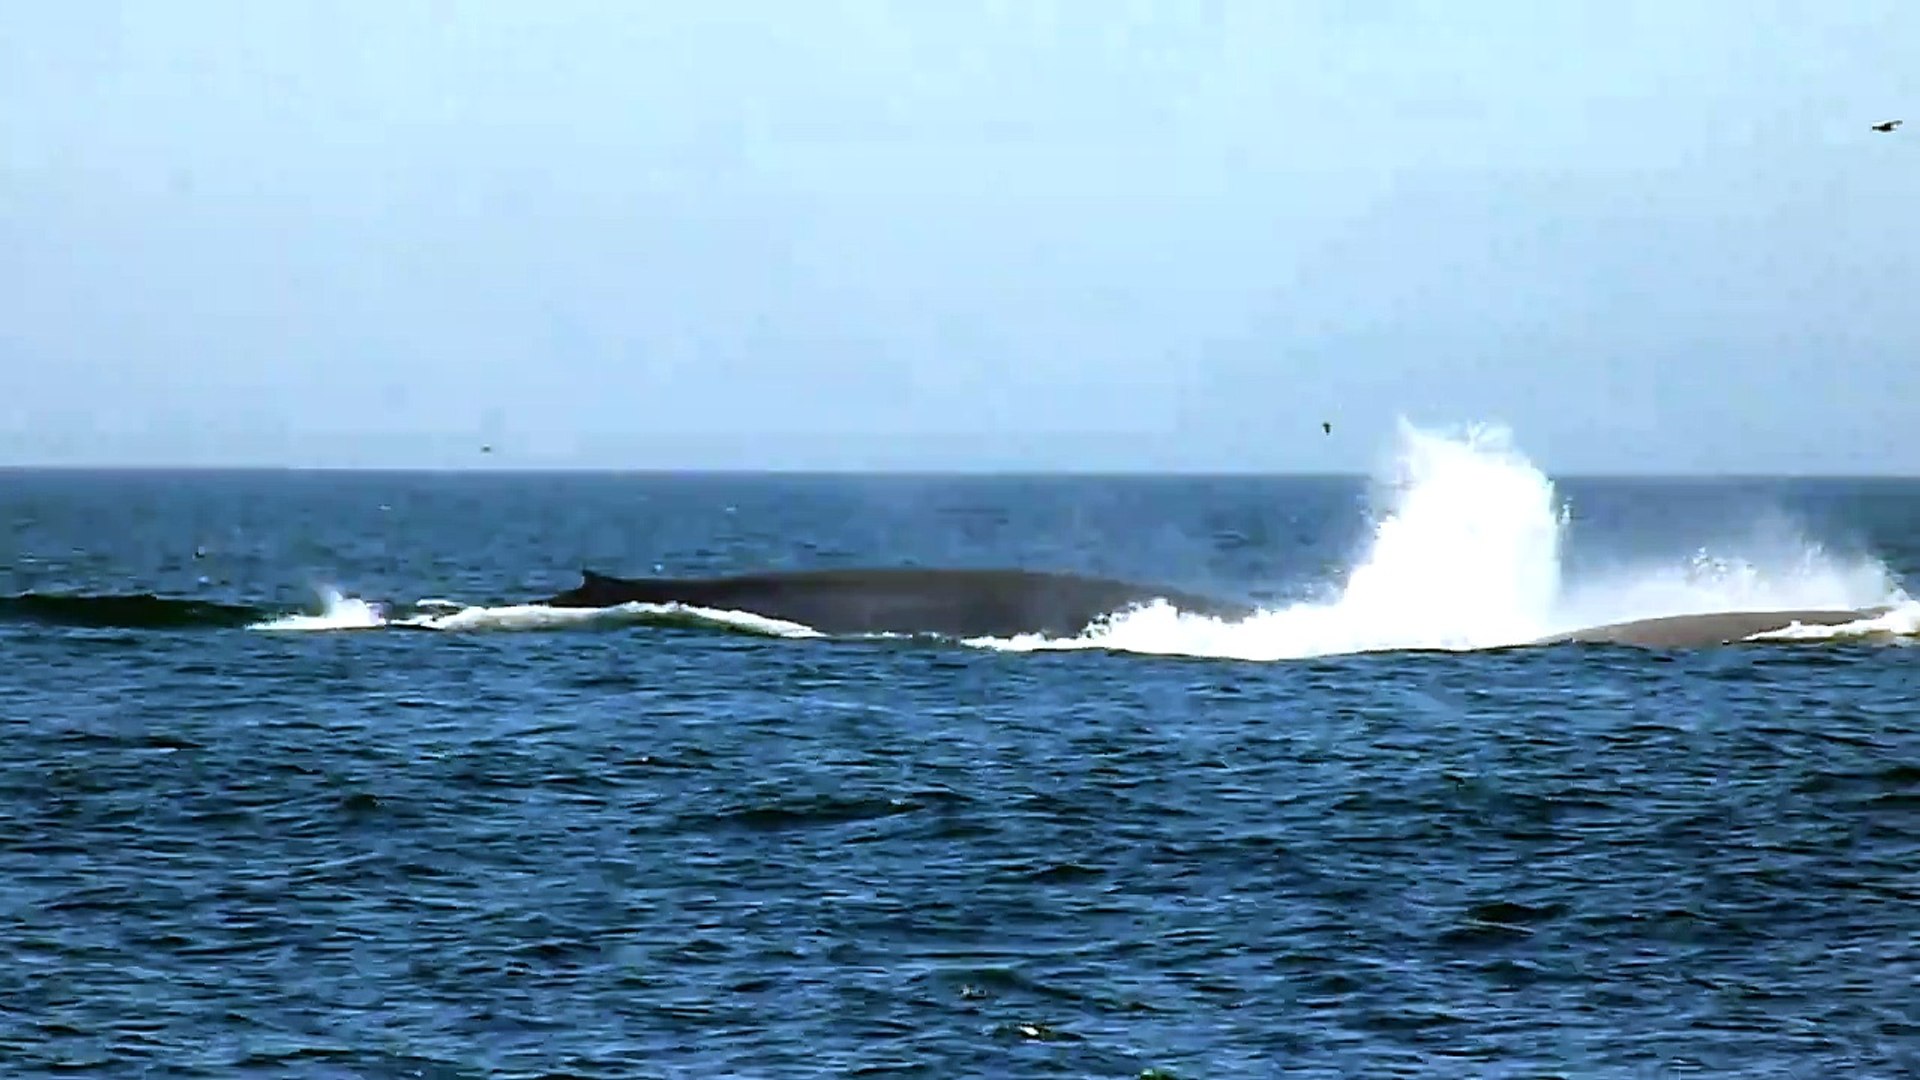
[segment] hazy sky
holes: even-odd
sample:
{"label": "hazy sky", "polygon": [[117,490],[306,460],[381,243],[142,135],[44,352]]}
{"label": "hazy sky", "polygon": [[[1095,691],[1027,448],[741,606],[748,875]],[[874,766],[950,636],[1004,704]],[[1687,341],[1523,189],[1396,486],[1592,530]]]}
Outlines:
{"label": "hazy sky", "polygon": [[[1372,466],[1400,414],[1431,423],[1504,420],[1534,458],[1555,471],[1920,471],[1920,7],[1910,0],[1531,3],[1391,0],[1002,3],[106,3],[12,5],[0,38],[0,462],[1348,470]],[[1868,124],[1906,115],[1908,128],[1879,135]]]}

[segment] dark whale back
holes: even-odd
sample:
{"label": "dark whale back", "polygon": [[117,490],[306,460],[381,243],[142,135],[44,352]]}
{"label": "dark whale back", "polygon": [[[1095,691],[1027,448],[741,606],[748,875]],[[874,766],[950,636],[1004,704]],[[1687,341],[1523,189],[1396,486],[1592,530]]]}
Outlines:
{"label": "dark whale back", "polygon": [[1042,571],[985,569],[863,568],[765,572],[723,577],[623,579],[583,570],[582,585],[544,601],[555,607],[609,607],[625,603],[670,604],[746,612],[807,626],[823,633],[928,633],[959,637],[1003,637],[1032,633],[1061,637],[1076,635],[1103,617],[1161,598],[1182,611],[1236,619],[1253,613],[1253,606],[1171,589],[1111,579]]}
{"label": "dark whale back", "polygon": [[1579,642],[1631,645],[1652,648],[1691,648],[1733,644],[1757,634],[1786,628],[1796,622],[1808,626],[1833,626],[1875,617],[1888,611],[1886,607],[1867,609],[1841,609],[1750,611],[1681,615],[1632,621],[1592,627],[1545,639],[1541,644]]}

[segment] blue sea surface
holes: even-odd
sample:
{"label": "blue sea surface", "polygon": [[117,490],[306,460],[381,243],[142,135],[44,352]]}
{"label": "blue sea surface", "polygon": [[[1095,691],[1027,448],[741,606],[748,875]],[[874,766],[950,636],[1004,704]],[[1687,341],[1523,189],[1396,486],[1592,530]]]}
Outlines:
{"label": "blue sea surface", "polygon": [[[1019,566],[1093,572],[1293,604],[1324,597],[1365,554],[1383,495],[1358,477],[986,477],[11,470],[0,477],[0,1074],[177,1077],[1375,1077],[1906,1076],[1920,1063],[1920,650],[1866,639],[1667,652],[1600,646],[1384,651],[1260,662],[1100,649],[1030,652],[922,638],[789,638],[676,620],[467,632],[259,630],[290,610],[320,611],[324,589],[381,604],[515,605],[575,585],[581,571],[684,574],[823,565]],[[1567,480],[1569,580],[1635,560],[1681,565],[1787,523],[1829,563],[1874,562],[1910,592],[1920,587],[1920,481]]]}

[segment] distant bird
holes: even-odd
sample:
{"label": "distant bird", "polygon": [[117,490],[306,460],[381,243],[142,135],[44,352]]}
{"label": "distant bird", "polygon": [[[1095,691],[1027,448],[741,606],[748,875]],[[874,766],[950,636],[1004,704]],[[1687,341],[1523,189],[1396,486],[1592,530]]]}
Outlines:
{"label": "distant bird", "polygon": [[1903,121],[1897,119],[1883,122],[1871,125],[1871,129],[1877,132],[1889,133],[1900,127]]}
{"label": "distant bird", "polygon": [[483,446],[479,449],[482,454],[491,454],[493,450],[492,445],[488,444]]}
{"label": "distant bird", "polygon": [[1324,433],[1330,434],[1331,430],[1331,423],[1323,421],[1322,425]]}

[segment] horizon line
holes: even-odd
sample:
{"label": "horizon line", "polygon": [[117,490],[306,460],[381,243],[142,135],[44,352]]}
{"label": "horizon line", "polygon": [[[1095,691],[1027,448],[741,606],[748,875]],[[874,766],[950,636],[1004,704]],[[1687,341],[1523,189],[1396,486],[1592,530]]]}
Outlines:
{"label": "horizon line", "polygon": [[[979,466],[882,467],[822,466],[651,466],[535,464],[447,465],[364,465],[237,463],[22,462],[0,464],[0,473],[358,473],[373,475],[575,475],[795,477],[902,478],[1173,478],[1368,479],[1375,475],[1368,471],[1214,467],[1210,468],[1040,467],[1003,468]],[[1557,471],[1541,469],[1551,479],[1665,480],[1920,480],[1920,473],[1883,472],[1796,471],[1585,469]]]}

